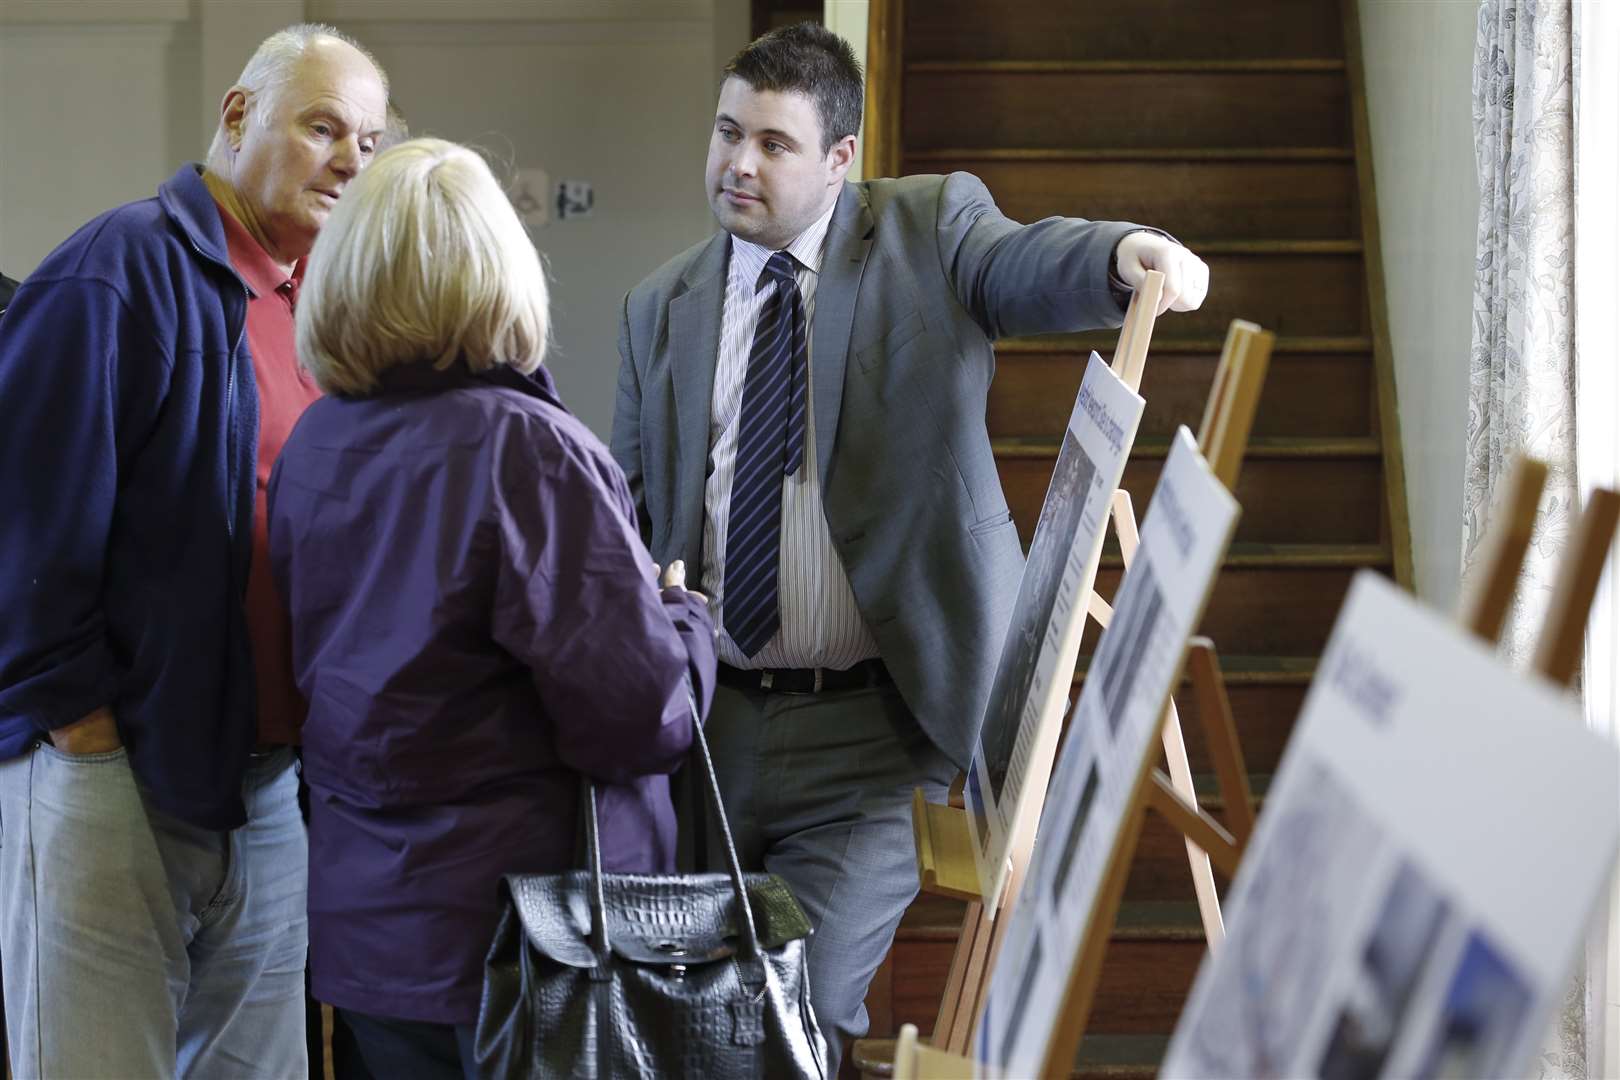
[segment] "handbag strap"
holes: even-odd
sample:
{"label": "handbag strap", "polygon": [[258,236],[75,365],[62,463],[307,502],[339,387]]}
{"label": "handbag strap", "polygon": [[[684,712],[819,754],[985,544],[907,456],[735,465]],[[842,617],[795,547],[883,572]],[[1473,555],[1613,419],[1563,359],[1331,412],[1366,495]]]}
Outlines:
{"label": "handbag strap", "polygon": [[609,948],[599,834],[594,782],[582,774],[580,787],[590,883],[589,901],[591,910],[591,946],[600,963],[607,959]]}
{"label": "handbag strap", "polygon": [[[712,809],[723,841],[728,869],[736,896],[744,956],[748,958],[758,958],[761,954],[756,927],[739,859],[733,839],[704,729],[703,720],[688,679],[686,690],[692,719],[693,743],[701,760]],[[704,828],[707,823],[698,823],[698,828]]]}
{"label": "handbag strap", "polygon": [[[688,677],[686,691],[691,716],[693,757],[701,760],[704,782],[724,846],[737,906],[742,954],[745,959],[760,959],[761,949],[739,857],[736,850],[703,727],[703,721]],[[594,782],[582,774],[580,787],[590,881],[591,945],[599,958],[606,960],[609,945]],[[706,822],[694,823],[700,831],[706,829]]]}

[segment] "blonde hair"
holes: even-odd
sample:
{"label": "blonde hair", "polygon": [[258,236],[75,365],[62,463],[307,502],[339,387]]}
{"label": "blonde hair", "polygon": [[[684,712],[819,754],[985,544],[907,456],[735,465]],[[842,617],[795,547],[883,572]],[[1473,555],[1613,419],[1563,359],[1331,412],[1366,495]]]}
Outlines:
{"label": "blonde hair", "polygon": [[[386,96],[389,88],[387,74],[371,53],[356,39],[331,26],[315,23],[303,23],[287,27],[269,36],[259,45],[230,89],[244,91],[247,97],[246,108],[248,117],[265,126],[274,112],[280,95],[311,48],[323,39],[340,41],[358,51],[376,71]],[[206,161],[210,170],[222,176],[228,175],[230,141],[222,117],[211,144]]]}
{"label": "blonde hair", "polygon": [[548,290],[540,258],[511,205],[482,158],[469,149],[444,140],[421,138],[402,143],[383,153],[349,185],[331,213],[310,254],[297,306],[296,337],[300,361],[326,393],[362,395],[376,388],[378,373],[401,363],[432,362],[440,371],[459,361],[475,373],[502,363],[529,374],[543,361],[549,334]]}

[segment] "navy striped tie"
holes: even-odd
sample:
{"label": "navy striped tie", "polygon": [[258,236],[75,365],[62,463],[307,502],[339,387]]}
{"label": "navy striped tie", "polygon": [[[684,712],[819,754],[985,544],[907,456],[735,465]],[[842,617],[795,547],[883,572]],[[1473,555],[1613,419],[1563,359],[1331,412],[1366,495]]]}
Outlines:
{"label": "navy striped tie", "polygon": [[752,658],[773,637],[780,625],[778,578],[783,478],[794,474],[802,464],[805,440],[806,324],[792,257],[783,251],[772,254],[755,287],[772,286],[760,314],[744,382],[735,468],[730,499],[724,573],[723,620],[728,635],[744,654]]}

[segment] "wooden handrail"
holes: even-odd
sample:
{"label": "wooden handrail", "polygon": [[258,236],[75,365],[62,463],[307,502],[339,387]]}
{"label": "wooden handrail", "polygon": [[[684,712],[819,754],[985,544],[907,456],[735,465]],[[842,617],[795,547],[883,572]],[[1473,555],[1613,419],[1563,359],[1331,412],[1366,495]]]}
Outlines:
{"label": "wooden handrail", "polygon": [[904,0],[869,0],[863,152],[863,179],[898,176],[901,169],[901,104],[903,89],[903,59],[902,44]]}

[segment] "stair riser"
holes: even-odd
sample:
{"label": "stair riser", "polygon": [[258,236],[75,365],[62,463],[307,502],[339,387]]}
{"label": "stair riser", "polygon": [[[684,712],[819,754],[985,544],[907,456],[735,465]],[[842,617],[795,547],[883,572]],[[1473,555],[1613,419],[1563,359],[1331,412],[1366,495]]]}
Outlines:
{"label": "stair riser", "polygon": [[[1171,902],[1196,903],[1196,898],[1185,843],[1181,835],[1167,825],[1158,814],[1149,814],[1144,821],[1143,831],[1127,883],[1125,898],[1127,902]],[[1228,882],[1217,874],[1218,885],[1223,894]]]}
{"label": "stair riser", "polygon": [[[1377,458],[1315,460],[1258,458],[1245,461],[1235,493],[1243,511],[1237,526],[1237,541],[1276,544],[1378,544],[1382,511],[1381,464]],[[998,463],[1001,483],[1026,549],[1030,539],[1050,482],[1053,458],[1002,458]],[[1126,465],[1123,487],[1130,492],[1138,519],[1145,516],[1163,461],[1135,458]],[[1225,652],[1249,653],[1221,642]]]}
{"label": "stair riser", "polygon": [[[1315,655],[1321,652],[1354,573],[1351,569],[1255,569],[1228,566],[1221,574],[1199,632],[1212,638],[1229,655]],[[1116,590],[1121,571],[1104,568],[1098,575],[1098,590],[1109,597]],[[1082,639],[1081,656],[1095,653],[1097,627],[1091,623]]]}
{"label": "stair riser", "polygon": [[1224,338],[1232,319],[1245,319],[1281,336],[1312,337],[1365,336],[1366,303],[1362,260],[1359,254],[1284,254],[1220,255],[1203,253],[1210,272],[1210,291],[1202,307],[1197,312],[1168,314],[1161,318],[1155,332],[1184,336],[1211,335]]}
{"label": "stair riser", "polygon": [[[1261,684],[1229,683],[1226,689],[1247,771],[1252,774],[1269,774],[1275,771],[1299,713],[1307,688],[1304,684]],[[1213,774],[1213,765],[1207,751],[1197,699],[1190,684],[1183,683],[1174,696],[1192,770],[1196,774]],[[1084,680],[1080,676],[1070,697],[1071,709]]]}
{"label": "stair riser", "polygon": [[1348,146],[1351,140],[1346,85],[1342,72],[1050,72],[955,70],[907,72],[902,90],[907,101],[928,101],[927,109],[907,109],[902,123],[903,144],[908,151],[951,148],[1069,149]]}
{"label": "stair riser", "polygon": [[[1109,944],[1088,1028],[1094,1034],[1162,1034],[1172,1030],[1205,951],[1203,940],[1116,940]],[[893,1024],[914,1023],[924,1035],[932,1031],[955,943],[948,940],[916,940],[902,931],[893,948]]]}
{"label": "stair riser", "polygon": [[1348,161],[1304,162],[1270,161],[1111,161],[1035,162],[992,161],[965,156],[948,160],[932,158],[906,160],[905,173],[972,172],[985,182],[1003,213],[1017,221],[1029,222],[1051,215],[1138,222],[1165,229],[1196,249],[1201,240],[1360,239],[1353,163]]}
{"label": "stair riser", "polygon": [[[1274,353],[1252,430],[1252,435],[1309,437],[1366,436],[1374,433],[1374,374],[1368,353],[1319,354]],[[1085,368],[1085,355],[1072,351],[999,353],[986,421],[993,438],[1018,437],[1056,439],[1067,424]],[[1141,391],[1147,402],[1137,437],[1163,437],[1171,434],[1183,423],[1197,431],[1219,360],[1218,354],[1154,353],[1151,348]]]}
{"label": "stair riser", "polygon": [[1160,1034],[1173,1031],[1206,950],[1203,940],[1171,941],[1123,941],[1115,939],[1106,952],[1097,994],[1086,1029],[1093,1034]]}
{"label": "stair riser", "polygon": [[1341,57],[1343,52],[1337,5],[1319,0],[1132,0],[1129,4],[1042,0],[999,0],[992,6],[981,0],[930,0],[906,5],[905,48],[909,60],[1115,60],[1122,57],[1151,56],[1162,59]]}

